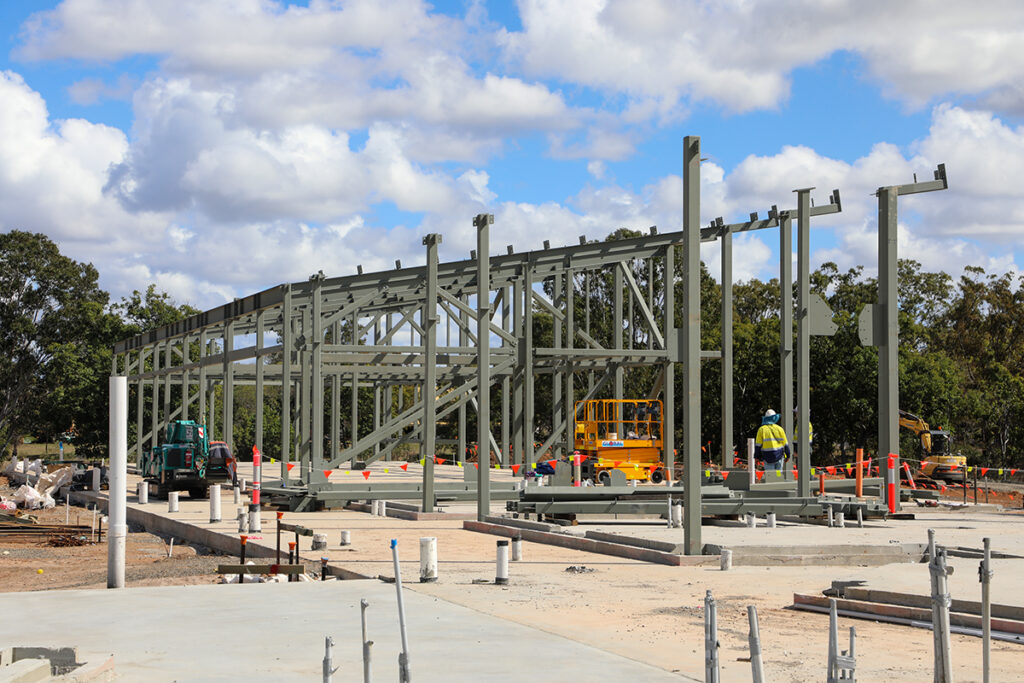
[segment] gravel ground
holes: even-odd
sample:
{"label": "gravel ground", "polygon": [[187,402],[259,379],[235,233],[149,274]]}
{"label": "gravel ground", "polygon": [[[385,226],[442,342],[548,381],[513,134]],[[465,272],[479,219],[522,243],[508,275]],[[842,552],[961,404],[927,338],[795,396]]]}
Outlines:
{"label": "gravel ground", "polygon": [[[0,592],[102,588],[106,586],[107,546],[105,541],[69,547],[49,547],[45,537],[28,541],[0,541]],[[131,586],[158,585],[187,585],[219,582],[219,577],[215,573],[217,565],[235,560],[200,546],[175,542],[171,557],[167,556],[171,540],[130,527],[126,543],[126,583]],[[30,515],[42,523],[63,524],[67,513],[62,505],[49,510],[22,511],[21,514]],[[69,515],[71,523],[91,524],[92,513],[84,508],[72,506]],[[14,492],[0,481],[0,495],[7,497]]]}

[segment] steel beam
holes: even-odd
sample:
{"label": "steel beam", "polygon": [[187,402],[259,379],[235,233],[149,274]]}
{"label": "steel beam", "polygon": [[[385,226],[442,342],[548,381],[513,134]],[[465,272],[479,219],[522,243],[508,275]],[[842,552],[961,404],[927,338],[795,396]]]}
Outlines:
{"label": "steel beam", "polygon": [[[697,555],[702,553],[700,504],[701,452],[700,330],[700,276],[701,272],[700,251],[700,137],[688,135],[684,140],[684,210],[683,241],[684,277],[684,309],[683,350],[685,403],[683,411],[684,505],[687,512],[684,522],[684,550],[687,555]],[[667,277],[665,287],[672,287],[672,277]],[[666,375],[667,392],[673,390]]]}
{"label": "steel beam", "polygon": [[490,513],[490,445],[491,441],[490,420],[490,388],[491,384],[490,337],[489,331],[491,323],[489,263],[489,229],[494,220],[491,214],[480,214],[474,218],[474,226],[477,231],[477,267],[478,277],[476,321],[479,339],[477,365],[478,376],[477,427],[478,460],[477,477],[477,517],[480,522]]}

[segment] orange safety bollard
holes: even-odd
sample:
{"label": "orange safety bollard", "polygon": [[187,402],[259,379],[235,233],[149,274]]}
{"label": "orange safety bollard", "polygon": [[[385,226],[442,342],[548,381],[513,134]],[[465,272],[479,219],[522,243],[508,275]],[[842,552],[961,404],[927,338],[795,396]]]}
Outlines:
{"label": "orange safety bollard", "polygon": [[824,471],[820,469],[819,474],[819,495],[825,495],[825,478]]}
{"label": "orange safety bollard", "polygon": [[889,454],[887,460],[887,470],[886,474],[887,482],[887,488],[888,508],[890,513],[893,514],[896,512],[896,465],[895,463],[896,459],[893,454]]}

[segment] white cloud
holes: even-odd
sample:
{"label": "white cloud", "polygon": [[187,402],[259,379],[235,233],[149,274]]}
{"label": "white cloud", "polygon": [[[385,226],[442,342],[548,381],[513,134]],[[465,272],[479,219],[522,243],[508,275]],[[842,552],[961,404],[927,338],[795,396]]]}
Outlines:
{"label": "white cloud", "polygon": [[947,3],[940,6],[921,0],[893,3],[880,0],[820,2],[816,0],[704,2],[697,0],[522,0],[519,7],[524,30],[499,34],[507,56],[528,74],[581,84],[609,92],[625,93],[641,103],[637,106],[672,117],[680,102],[690,98],[712,101],[733,112],[776,107],[789,97],[791,70],[814,63],[840,49],[862,54],[869,72],[893,96],[916,107],[944,94],[986,95],[990,106],[998,103],[1019,112],[1024,104],[1019,77],[1024,71],[1024,53],[1019,49],[1024,33],[1024,5],[1013,0],[991,0],[958,5]]}

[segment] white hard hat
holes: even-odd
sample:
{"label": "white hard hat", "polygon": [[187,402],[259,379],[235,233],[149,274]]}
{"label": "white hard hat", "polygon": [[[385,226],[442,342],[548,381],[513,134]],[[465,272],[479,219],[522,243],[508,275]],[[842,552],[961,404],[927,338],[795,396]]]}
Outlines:
{"label": "white hard hat", "polygon": [[764,417],[771,417],[776,415],[776,412],[772,409],[768,409],[764,415]]}

